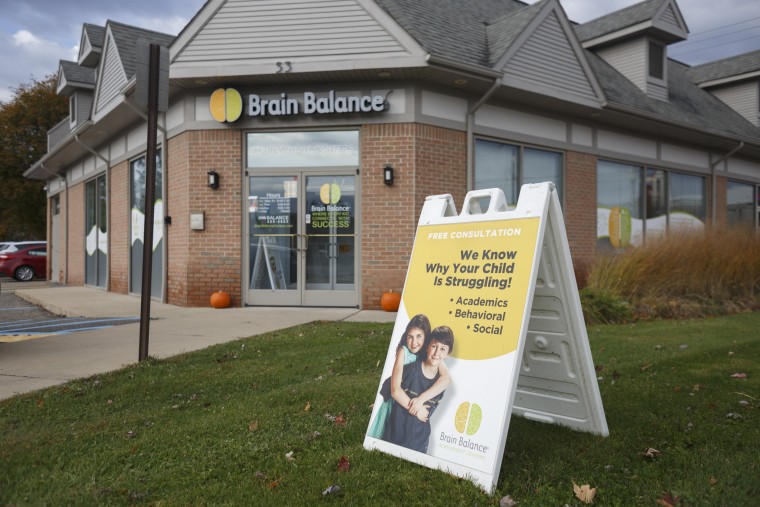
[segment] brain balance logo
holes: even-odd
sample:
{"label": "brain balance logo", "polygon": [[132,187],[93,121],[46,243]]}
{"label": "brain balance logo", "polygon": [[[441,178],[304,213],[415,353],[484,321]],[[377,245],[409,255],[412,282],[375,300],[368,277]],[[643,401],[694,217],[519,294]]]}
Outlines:
{"label": "brain balance logo", "polygon": [[[471,436],[477,433],[481,425],[483,415],[481,407],[474,403],[464,402],[459,405],[454,417],[454,425],[457,432]],[[467,438],[461,435],[449,434],[441,432],[439,441],[476,452],[478,456],[488,453],[489,447],[481,444],[473,439]],[[463,451],[457,449],[458,453]]]}
{"label": "brain balance logo", "polygon": [[221,123],[227,122],[229,123],[234,122],[242,116],[243,108],[243,102],[241,94],[235,89],[229,88],[227,89],[218,89],[212,93],[209,104],[211,116],[217,121]]}
{"label": "brain balance logo", "polygon": [[458,432],[473,435],[478,431],[482,421],[482,408],[477,404],[471,404],[468,402],[463,402],[458,408],[455,417],[455,427]]}

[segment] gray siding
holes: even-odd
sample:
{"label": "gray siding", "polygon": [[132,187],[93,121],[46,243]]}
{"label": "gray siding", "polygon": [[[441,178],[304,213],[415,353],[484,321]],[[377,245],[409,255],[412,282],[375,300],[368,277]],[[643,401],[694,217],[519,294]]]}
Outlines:
{"label": "gray siding", "polygon": [[228,0],[180,54],[176,61],[183,62],[283,59],[381,53],[408,53],[360,4],[353,0]]}
{"label": "gray siding", "polygon": [[101,111],[106,105],[118,95],[120,89],[126,82],[126,76],[115,44],[113,38],[109,36],[107,39],[102,73],[98,87],[98,92],[96,108],[97,112]]}
{"label": "gray siding", "polygon": [[530,38],[521,46],[519,50],[509,61],[504,71],[508,75],[514,75],[566,94],[576,95],[588,99],[597,100],[596,96],[580,63],[576,54],[573,50],[561,25],[556,13],[552,12],[532,34]]}
{"label": "gray siding", "polygon": [[760,126],[760,122],[758,118],[760,110],[760,84],[756,81],[752,81],[710,90],[713,94],[749,121],[756,126]]}
{"label": "gray siding", "polygon": [[643,38],[638,38],[595,51],[596,53],[630,81],[643,91],[646,92],[647,77],[647,40]]}
{"label": "gray siding", "polygon": [[668,96],[668,88],[663,84],[650,81],[649,80],[648,85],[647,94],[651,97],[657,99],[667,101],[669,97]]}
{"label": "gray siding", "polygon": [[74,94],[75,98],[76,112],[76,119],[75,126],[83,123],[89,119],[92,105],[93,95],[91,91],[76,91]]}
{"label": "gray siding", "polygon": [[672,5],[668,5],[664,10],[658,21],[663,24],[682,32],[682,28],[679,22]]}

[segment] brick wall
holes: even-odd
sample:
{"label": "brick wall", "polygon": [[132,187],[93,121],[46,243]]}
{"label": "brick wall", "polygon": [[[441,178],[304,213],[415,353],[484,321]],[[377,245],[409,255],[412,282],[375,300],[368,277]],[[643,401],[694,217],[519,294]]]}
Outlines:
{"label": "brick wall", "polygon": [[[451,193],[461,202],[466,190],[466,149],[464,133],[436,127],[416,124],[364,125],[361,130],[362,204],[362,226],[361,230],[362,260],[361,264],[362,284],[361,306],[368,309],[379,308],[382,293],[389,290],[402,291],[419,214],[425,198],[430,194]],[[383,183],[382,169],[386,163],[394,167],[394,185],[389,187]]]}
{"label": "brick wall", "polygon": [[85,204],[84,183],[80,183],[69,187],[68,194],[70,203],[68,215],[69,227],[68,232],[68,262],[67,271],[68,275],[67,282],[68,285],[79,286],[84,285],[84,264],[85,254],[84,247],[85,243],[84,232]]}
{"label": "brick wall", "polygon": [[127,294],[129,289],[129,258],[131,213],[129,201],[129,163],[125,161],[111,168],[109,176],[109,216],[110,222],[108,227],[109,247],[108,251],[109,273],[109,290],[118,293]]}
{"label": "brick wall", "polygon": [[[242,175],[242,137],[239,130],[187,131],[169,141],[167,168],[168,191],[167,198],[168,213],[172,216],[172,224],[169,228],[168,243],[169,272],[168,277],[168,303],[186,306],[208,306],[212,291],[223,290],[230,294],[233,306],[241,306],[242,237]],[[205,231],[189,231],[189,215],[196,212],[205,212]],[[220,173],[220,188],[212,191],[207,185],[207,171],[212,169]]]}
{"label": "brick wall", "polygon": [[596,206],[597,200],[596,177],[596,170],[597,160],[596,156],[577,152],[566,151],[566,160],[563,211],[570,250],[578,283],[582,286],[594,259],[596,247]]}
{"label": "brick wall", "polygon": [[714,225],[725,227],[728,225],[727,186],[728,179],[719,175],[716,179],[715,203],[713,204],[712,178],[707,177],[707,200],[706,223],[712,225],[712,215],[713,205],[716,206],[716,217]]}

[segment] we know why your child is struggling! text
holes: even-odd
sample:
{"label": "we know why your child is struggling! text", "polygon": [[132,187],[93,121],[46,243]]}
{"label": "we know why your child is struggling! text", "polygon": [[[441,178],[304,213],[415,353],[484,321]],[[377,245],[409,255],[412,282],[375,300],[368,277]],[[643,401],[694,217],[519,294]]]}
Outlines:
{"label": "we know why your child is struggling! text", "polygon": [[[499,250],[491,248],[478,250],[460,250],[460,261],[449,264],[436,263],[426,263],[426,271],[435,275],[433,285],[440,286],[458,287],[470,289],[497,288],[503,291],[511,286],[512,277],[498,277],[493,275],[502,275],[514,273],[517,250]],[[433,232],[428,234],[428,240],[467,239],[472,238],[493,238],[518,236],[522,233],[520,228],[495,229]]]}

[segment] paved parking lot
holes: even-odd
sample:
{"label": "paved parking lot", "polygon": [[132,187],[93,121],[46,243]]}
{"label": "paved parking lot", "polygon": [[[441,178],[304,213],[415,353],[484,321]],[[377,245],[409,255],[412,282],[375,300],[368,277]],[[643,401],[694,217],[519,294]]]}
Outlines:
{"label": "paved parking lot", "polygon": [[14,291],[50,287],[50,283],[43,281],[19,282],[15,280],[3,278],[0,281],[0,343],[14,342],[91,329],[100,329],[122,324],[139,322],[139,315],[132,317],[104,318],[86,318],[60,317],[16,296]]}

